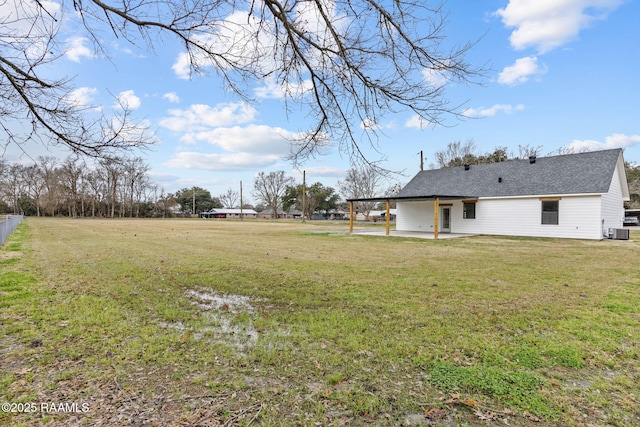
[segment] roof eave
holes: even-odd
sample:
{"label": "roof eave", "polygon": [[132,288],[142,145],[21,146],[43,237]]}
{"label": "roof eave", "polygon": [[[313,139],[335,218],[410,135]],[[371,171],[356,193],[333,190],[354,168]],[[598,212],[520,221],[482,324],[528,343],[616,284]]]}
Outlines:
{"label": "roof eave", "polygon": [[364,198],[359,198],[347,199],[347,202],[351,202],[370,201],[374,202],[385,201],[405,201],[418,200],[443,199],[477,199],[477,196],[459,195],[421,195],[419,196],[392,196],[386,197]]}

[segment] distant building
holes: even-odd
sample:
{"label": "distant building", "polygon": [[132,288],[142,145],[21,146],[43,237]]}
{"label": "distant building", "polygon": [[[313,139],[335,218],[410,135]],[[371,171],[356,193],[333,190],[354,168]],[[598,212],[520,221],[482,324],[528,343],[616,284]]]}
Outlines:
{"label": "distant building", "polygon": [[[370,210],[368,217],[361,213],[357,213],[355,219],[358,221],[371,221],[375,222],[380,221],[384,221],[386,214],[386,210]],[[390,221],[395,221],[397,213],[397,209],[390,209]]]}
{"label": "distant building", "polygon": [[259,213],[252,209],[234,209],[214,208],[207,212],[200,214],[201,218],[233,218],[237,219],[241,218],[257,218]]}
{"label": "distant building", "polygon": [[[281,209],[277,209],[277,219],[302,219],[302,211],[292,210],[286,212]],[[259,218],[268,219],[273,219],[273,211],[270,209],[266,209],[259,212],[258,215]]]}

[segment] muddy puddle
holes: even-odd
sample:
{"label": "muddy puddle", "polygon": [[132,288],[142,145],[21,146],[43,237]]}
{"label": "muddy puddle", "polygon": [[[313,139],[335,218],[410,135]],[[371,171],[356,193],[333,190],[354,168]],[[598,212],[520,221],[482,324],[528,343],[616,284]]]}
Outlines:
{"label": "muddy puddle", "polygon": [[161,327],[190,332],[195,339],[204,340],[227,345],[240,353],[244,353],[256,343],[259,337],[259,333],[253,322],[256,312],[249,297],[237,295],[219,294],[207,289],[187,290],[185,295],[199,311],[198,327],[188,326],[181,322],[158,322]]}
{"label": "muddy puddle", "polygon": [[232,313],[246,312],[254,314],[255,310],[249,301],[249,298],[245,296],[235,295],[220,295],[210,291],[202,290],[190,290],[186,293],[189,298],[203,310],[221,310],[228,311]]}

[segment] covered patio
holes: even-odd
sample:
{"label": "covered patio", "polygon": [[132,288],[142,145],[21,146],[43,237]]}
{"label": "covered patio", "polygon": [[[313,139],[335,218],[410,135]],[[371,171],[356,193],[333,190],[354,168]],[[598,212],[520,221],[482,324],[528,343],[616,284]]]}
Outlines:
{"label": "covered patio", "polygon": [[[412,237],[430,239],[464,237],[469,235],[458,234],[447,232],[441,232],[439,229],[440,220],[439,215],[441,201],[452,200],[465,200],[475,202],[478,198],[458,195],[428,195],[419,197],[394,197],[372,198],[348,199],[349,207],[349,233],[354,233],[353,227],[355,218],[354,202],[385,202],[386,206],[385,222],[386,224],[384,234],[380,231],[358,231],[359,234],[384,235],[388,236],[392,235],[406,237]],[[427,200],[433,200],[434,204],[433,211],[433,231],[431,232],[390,230],[390,211],[391,201],[402,201],[418,200],[422,201]]]}

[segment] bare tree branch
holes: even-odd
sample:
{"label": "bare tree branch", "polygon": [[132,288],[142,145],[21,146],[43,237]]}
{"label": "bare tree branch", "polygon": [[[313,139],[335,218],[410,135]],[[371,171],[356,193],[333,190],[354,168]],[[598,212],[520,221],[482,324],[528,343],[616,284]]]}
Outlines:
{"label": "bare tree branch", "polygon": [[[63,108],[65,96],[70,92],[69,80],[51,81],[38,77],[37,69],[58,58],[49,53],[58,50],[58,21],[76,12],[96,48],[104,50],[101,31],[106,30],[136,46],[142,43],[151,49],[166,36],[178,40],[185,49],[180,58],[187,63],[189,75],[200,75],[212,71],[218,74],[228,88],[247,101],[253,98],[253,90],[268,79],[276,83],[287,109],[302,106],[314,121],[308,129],[301,129],[300,139],[292,142],[290,158],[296,163],[318,154],[328,145],[336,145],[352,160],[375,166],[367,157],[368,148],[376,148],[377,127],[362,123],[379,123],[386,114],[409,110],[426,123],[441,124],[450,116],[461,116],[458,105],[450,105],[443,91],[450,82],[471,82],[482,76],[483,70],[472,66],[463,59],[474,43],[447,47],[444,29],[446,14],[443,8],[421,0],[349,0],[342,2],[334,0],[210,0],[119,0],[107,3],[102,0],[74,0],[72,10],[63,2],[58,10],[46,10],[39,2],[34,9],[27,0],[9,0],[19,6],[22,12],[14,16],[0,17],[9,29],[0,31],[0,112],[13,112],[13,119],[32,122],[32,131],[24,138],[53,137],[54,143],[66,145],[78,152],[94,155],[148,145],[152,139],[142,138],[135,144],[130,137],[131,125],[122,125],[120,132],[95,132],[101,126],[95,122],[85,125],[86,112],[79,108]],[[37,54],[17,55],[26,46],[36,47]],[[15,134],[4,132],[9,140],[15,139]],[[119,118],[130,118],[127,112]],[[26,31],[24,23],[32,24]]]}

